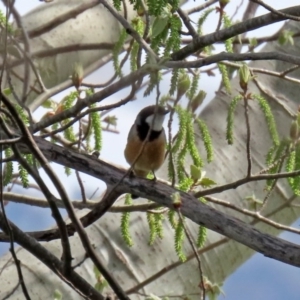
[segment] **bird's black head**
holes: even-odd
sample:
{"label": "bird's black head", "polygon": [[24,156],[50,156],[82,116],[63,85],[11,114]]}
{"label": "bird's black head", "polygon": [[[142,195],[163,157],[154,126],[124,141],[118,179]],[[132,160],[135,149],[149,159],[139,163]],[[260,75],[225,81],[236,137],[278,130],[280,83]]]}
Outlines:
{"label": "bird's black head", "polygon": [[159,136],[163,129],[163,124],[165,117],[166,114],[169,113],[169,110],[161,106],[151,105],[153,106],[148,106],[142,109],[137,116],[135,123],[136,123],[137,129],[138,134],[140,139],[143,141],[146,139],[148,132],[151,128],[150,136],[149,137],[149,141],[151,141],[155,139]]}

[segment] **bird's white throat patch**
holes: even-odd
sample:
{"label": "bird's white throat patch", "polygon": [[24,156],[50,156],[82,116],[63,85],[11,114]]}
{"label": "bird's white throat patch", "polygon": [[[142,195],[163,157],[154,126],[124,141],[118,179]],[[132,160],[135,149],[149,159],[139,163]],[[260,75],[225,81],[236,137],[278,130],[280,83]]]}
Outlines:
{"label": "bird's white throat patch", "polygon": [[[157,114],[154,119],[154,115],[153,113],[152,115],[148,116],[145,121],[147,122],[150,128],[152,127],[152,130],[157,131],[161,131],[163,127],[163,124],[165,116],[163,115]],[[153,118],[154,120],[154,123],[153,120]],[[152,121],[153,123],[153,126],[152,123]]]}

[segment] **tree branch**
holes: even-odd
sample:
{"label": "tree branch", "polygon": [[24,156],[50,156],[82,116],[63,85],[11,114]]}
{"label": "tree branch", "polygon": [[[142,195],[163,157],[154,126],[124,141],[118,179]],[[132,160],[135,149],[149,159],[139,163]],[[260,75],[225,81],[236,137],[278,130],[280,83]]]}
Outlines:
{"label": "tree branch", "polygon": [[[211,45],[219,41],[224,41],[228,39],[236,36],[243,33],[247,32],[278,22],[288,19],[288,18],[274,13],[270,13],[265,15],[254,18],[234,25],[226,29],[221,30],[201,37],[195,37],[193,42],[176,52],[171,55],[171,59],[175,61],[182,60],[187,57],[193,53],[202,49],[206,46]],[[300,16],[300,6],[296,6],[285,9],[278,11],[285,14],[289,14],[295,16]]]}
{"label": "tree branch", "polygon": [[[191,220],[210,229],[237,241],[267,256],[295,266],[300,266],[300,247],[294,244],[268,234],[262,233],[253,227],[233,217],[229,216],[202,203],[197,198],[234,188],[252,181],[281,178],[300,175],[300,171],[280,173],[280,174],[259,175],[246,178],[218,187],[199,192],[193,196],[179,191],[163,183],[150,181],[142,178],[125,178],[120,182],[126,171],[112,166],[107,163],[90,156],[80,154],[53,144],[38,137],[34,137],[36,142],[46,157],[57,163],[70,167],[104,181],[111,186],[119,184],[115,191],[121,193],[132,193],[151,200],[159,204],[174,209],[171,197],[177,191],[180,195],[182,203],[181,210],[182,214]],[[93,211],[84,217],[96,218],[97,214]],[[18,146],[26,151],[26,145],[21,144]]]}

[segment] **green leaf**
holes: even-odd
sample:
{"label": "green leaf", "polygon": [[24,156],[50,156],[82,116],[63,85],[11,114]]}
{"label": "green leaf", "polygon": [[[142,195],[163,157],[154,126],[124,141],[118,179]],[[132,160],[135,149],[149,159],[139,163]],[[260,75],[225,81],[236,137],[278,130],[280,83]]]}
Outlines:
{"label": "green leaf", "polygon": [[194,165],[190,165],[190,173],[191,177],[195,183],[196,182],[201,178],[201,168],[198,167]]}
{"label": "green leaf", "polygon": [[44,108],[51,109],[49,108],[53,109],[57,107],[57,103],[51,99],[47,99],[47,100],[43,102],[42,107]]}
{"label": "green leaf", "polygon": [[284,45],[290,43],[292,45],[294,45],[294,40],[293,38],[294,32],[289,30],[283,30],[280,34],[278,40],[278,41],[280,45]]}
{"label": "green leaf", "polygon": [[209,187],[213,185],[216,185],[217,183],[211,179],[206,177],[205,177],[201,179],[199,184],[204,187]]}
{"label": "green leaf", "polygon": [[108,287],[108,283],[107,282],[101,273],[94,264],[94,268],[93,269],[96,280],[97,281],[94,287],[95,287],[96,290],[102,293],[105,287]]}
{"label": "green leaf", "polygon": [[12,92],[10,88],[5,88],[1,91],[5,94],[4,95],[8,96],[12,94]]}
{"label": "green leaf", "polygon": [[165,18],[160,17],[156,17],[153,23],[152,27],[152,31],[151,35],[153,39],[154,38],[161,34],[167,27],[169,22],[169,16],[167,17],[163,17]]}
{"label": "green leaf", "polygon": [[54,298],[52,299],[57,300],[63,300],[62,294],[59,290],[55,289],[54,292]]}

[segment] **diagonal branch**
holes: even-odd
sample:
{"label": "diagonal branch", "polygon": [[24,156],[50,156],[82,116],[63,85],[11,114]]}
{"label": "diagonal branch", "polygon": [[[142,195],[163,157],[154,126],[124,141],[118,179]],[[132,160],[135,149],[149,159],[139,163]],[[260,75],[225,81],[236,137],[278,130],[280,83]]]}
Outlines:
{"label": "diagonal branch", "polygon": [[[14,236],[14,240],[25,249],[28,251],[42,262],[66,283],[70,286],[85,299],[95,299],[104,300],[105,298],[94,288],[80,276],[75,272],[71,269],[68,274],[64,274],[64,268],[63,264],[59,259],[46,249],[42,246],[33,238],[27,235],[23,232],[15,225],[11,222],[9,222],[12,231]],[[7,228],[4,220],[4,216],[2,212],[0,212],[0,228],[7,234]]]}
{"label": "diagonal branch", "polygon": [[[175,192],[179,192],[182,202],[181,210],[183,215],[196,223],[204,226],[210,229],[237,241],[267,256],[295,266],[300,266],[300,247],[294,244],[268,234],[262,233],[252,226],[245,223],[235,218],[225,214],[200,202],[197,198],[239,187],[241,185],[254,181],[270,179],[283,178],[300,175],[300,171],[275,174],[264,174],[242,179],[235,182],[218,187],[199,192],[194,195],[187,194],[179,191],[165,184],[158,182],[154,182],[141,178],[124,178],[115,191],[121,193],[133,193],[145,198],[152,200],[159,204],[174,209],[171,197]],[[107,185],[113,185],[118,182],[124,175],[126,171],[112,166],[107,163],[89,156],[74,152],[52,144],[38,137],[34,137],[36,142],[46,157],[57,163],[70,167],[99,179],[105,181]],[[26,150],[26,145],[20,144],[19,146]],[[93,210],[86,217],[90,215],[93,219]]]}
{"label": "diagonal branch", "polygon": [[[195,37],[193,41],[189,44],[183,48],[176,52],[171,55],[171,59],[175,61],[181,60],[187,57],[195,52],[200,50],[207,46],[220,41],[224,41],[228,39],[247,32],[278,22],[288,19],[287,17],[272,13],[271,13],[251,19],[234,25],[226,29],[221,30],[201,37]],[[278,11],[285,14],[292,15],[296,17],[300,15],[300,6],[296,6]]]}

